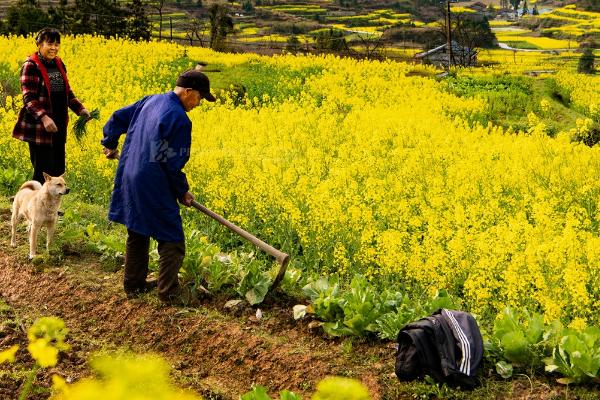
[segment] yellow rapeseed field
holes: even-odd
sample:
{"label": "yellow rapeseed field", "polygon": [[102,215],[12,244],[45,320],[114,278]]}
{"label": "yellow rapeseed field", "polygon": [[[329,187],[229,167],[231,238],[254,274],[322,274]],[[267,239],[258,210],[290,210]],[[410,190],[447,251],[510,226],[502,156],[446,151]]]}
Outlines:
{"label": "yellow rapeseed field", "polygon": [[[600,148],[570,142],[567,132],[551,138],[534,129],[516,134],[494,126],[471,125],[467,117],[484,109],[484,100],[463,99],[447,93],[435,79],[425,77],[434,70],[402,63],[359,61],[328,56],[291,56],[261,57],[256,55],[224,54],[166,43],[137,43],[86,36],[64,38],[60,54],[65,61],[74,91],[89,109],[101,108],[101,118],[80,144],[71,138],[68,144],[68,178],[75,190],[96,202],[107,201],[116,164],[105,161],[100,149],[101,127],[113,111],[148,94],[168,91],[182,68],[200,60],[227,68],[262,65],[277,71],[274,86],[235,105],[230,101],[206,104],[190,113],[193,124],[193,146],[186,170],[194,193],[210,208],[294,255],[296,266],[307,271],[351,276],[359,272],[379,281],[432,292],[443,287],[461,298],[469,311],[492,316],[506,306],[540,308],[548,322],[562,317],[577,327],[599,323],[600,295]],[[17,95],[0,108],[2,167],[28,168],[26,146],[9,136],[22,100]],[[597,113],[598,78],[585,78],[565,70],[559,74],[559,80],[573,89],[573,101]],[[2,61],[18,74],[19,65],[35,48],[32,38],[0,38]],[[489,67],[488,71],[504,72],[514,68],[510,66]],[[211,74],[212,81],[219,83],[219,74]]]}

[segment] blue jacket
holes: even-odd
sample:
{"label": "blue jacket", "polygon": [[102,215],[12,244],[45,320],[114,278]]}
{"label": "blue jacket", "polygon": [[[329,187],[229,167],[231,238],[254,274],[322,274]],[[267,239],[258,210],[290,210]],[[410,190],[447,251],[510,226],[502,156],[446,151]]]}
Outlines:
{"label": "blue jacket", "polygon": [[115,149],[118,145],[119,137],[126,132],[125,140],[117,169],[108,217],[112,221],[124,224],[129,229],[137,233],[162,241],[175,242],[184,241],[183,229],[177,201],[190,189],[182,169],[189,159],[191,143],[191,123],[180,100],[174,92],[163,94],[148,96],[133,104],[120,109],[113,113],[104,128],[104,137],[101,142],[106,148]]}

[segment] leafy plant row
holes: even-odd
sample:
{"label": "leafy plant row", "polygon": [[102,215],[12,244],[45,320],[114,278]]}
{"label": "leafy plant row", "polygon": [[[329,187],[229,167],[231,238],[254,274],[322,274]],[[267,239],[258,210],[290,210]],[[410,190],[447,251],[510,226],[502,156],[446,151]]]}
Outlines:
{"label": "leafy plant row", "polygon": [[[364,276],[355,276],[346,288],[335,275],[327,277],[303,277],[298,270],[291,268],[286,275],[282,287],[290,295],[297,293],[299,288],[309,304],[294,306],[294,317],[298,319],[308,316],[318,319],[324,331],[331,336],[377,336],[385,340],[395,340],[400,329],[405,325],[428,315],[440,308],[461,308],[446,290],[438,290],[433,297],[413,298],[402,291],[379,287],[370,283]],[[496,370],[503,378],[509,378],[515,368],[530,371],[546,372],[560,375],[559,382],[566,384],[577,384],[600,380],[600,327],[591,327],[581,330],[564,327],[560,321],[545,324],[542,315],[525,310],[519,313],[507,308],[495,321],[490,335],[483,329],[486,345],[486,358],[496,365]],[[264,262],[255,258],[253,254],[222,254],[218,246],[211,244],[197,231],[193,231],[183,277],[205,286],[214,291],[233,291],[253,305],[262,302],[272,281],[273,273],[264,269]]]}
{"label": "leafy plant row", "polygon": [[540,370],[561,375],[557,382],[565,384],[578,384],[594,381],[600,384],[600,327],[590,327],[580,330],[565,327],[558,321],[554,321],[550,324],[544,323],[543,318],[540,314],[526,312],[517,313],[507,307],[494,324],[493,333],[490,339],[486,344],[486,354],[489,359],[496,362],[496,371],[506,379],[512,375],[514,367],[532,370]]}

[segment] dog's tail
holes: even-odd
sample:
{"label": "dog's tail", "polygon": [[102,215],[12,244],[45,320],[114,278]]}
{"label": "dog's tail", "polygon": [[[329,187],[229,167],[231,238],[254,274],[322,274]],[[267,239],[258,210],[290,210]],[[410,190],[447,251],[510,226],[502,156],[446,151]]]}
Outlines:
{"label": "dog's tail", "polygon": [[38,181],[28,181],[21,185],[21,186],[19,190],[27,189],[34,190],[39,190],[43,187],[42,186]]}

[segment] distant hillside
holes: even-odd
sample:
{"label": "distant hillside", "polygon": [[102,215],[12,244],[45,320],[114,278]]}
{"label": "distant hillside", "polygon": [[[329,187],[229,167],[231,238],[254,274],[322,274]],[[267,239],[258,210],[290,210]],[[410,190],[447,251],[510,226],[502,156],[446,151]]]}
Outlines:
{"label": "distant hillside", "polygon": [[596,11],[600,12],[600,0],[581,0],[575,3],[578,4],[578,7],[581,7],[589,11]]}
{"label": "distant hillside", "polygon": [[[0,17],[4,18],[6,15],[6,11],[10,5],[16,4],[19,1],[15,0],[0,0]],[[39,4],[43,7],[46,8],[52,6],[58,6],[60,2],[60,0],[39,0]],[[68,2],[73,4],[73,0],[72,0]]]}

